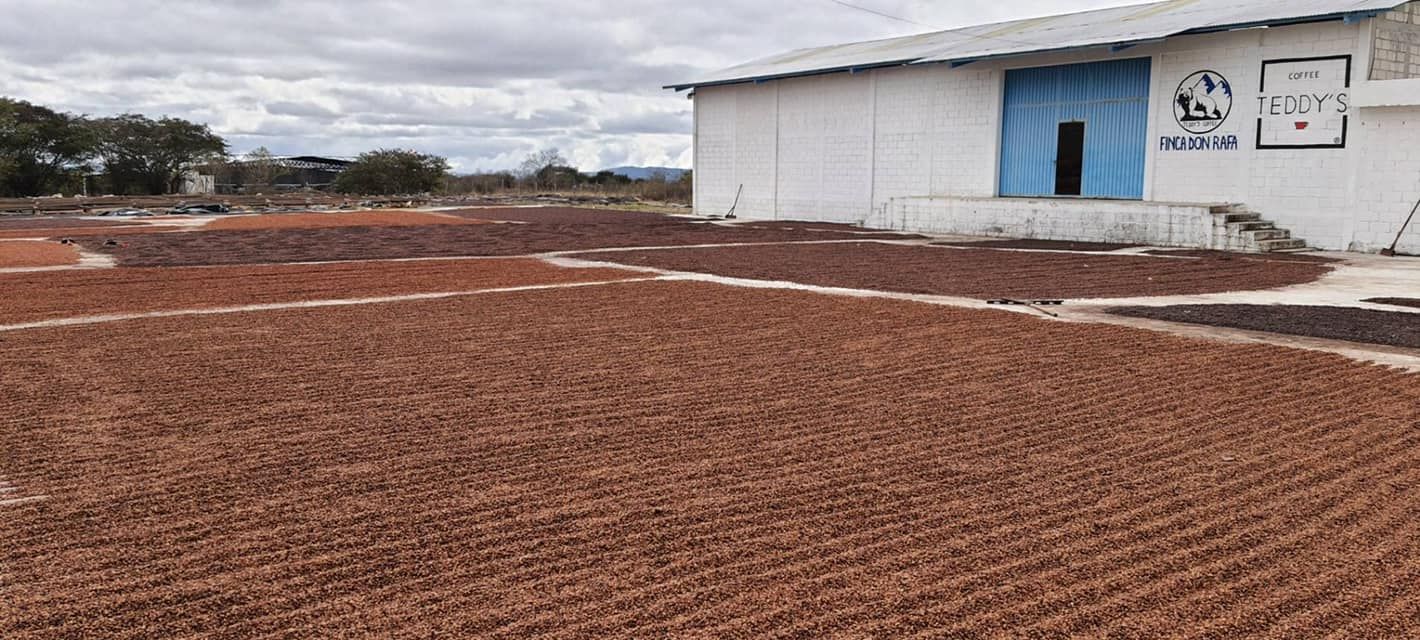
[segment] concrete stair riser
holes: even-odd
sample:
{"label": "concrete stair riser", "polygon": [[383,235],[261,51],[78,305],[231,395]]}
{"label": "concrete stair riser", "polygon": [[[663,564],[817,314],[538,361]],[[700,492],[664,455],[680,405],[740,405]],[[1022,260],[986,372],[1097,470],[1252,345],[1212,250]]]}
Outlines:
{"label": "concrete stair riser", "polygon": [[1238,204],[1225,207],[1212,207],[1214,222],[1213,249],[1261,253],[1275,251],[1301,249],[1307,247],[1304,240],[1292,238],[1290,230],[1278,228],[1275,222],[1262,219],[1261,214],[1247,210]]}
{"label": "concrete stair riser", "polygon": [[1254,241],[1259,242],[1267,240],[1275,240],[1290,239],[1291,236],[1290,231],[1283,229],[1272,229],[1268,230],[1256,230],[1243,232]]}

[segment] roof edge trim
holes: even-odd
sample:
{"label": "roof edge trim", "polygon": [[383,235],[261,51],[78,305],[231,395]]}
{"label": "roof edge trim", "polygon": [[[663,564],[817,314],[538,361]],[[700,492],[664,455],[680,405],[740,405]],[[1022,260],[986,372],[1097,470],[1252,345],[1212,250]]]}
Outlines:
{"label": "roof edge trim", "polygon": [[[828,75],[847,72],[854,73],[876,69],[911,65],[948,63],[957,66],[988,60],[1107,48],[1118,54],[1131,47],[1164,42],[1171,38],[1259,28],[1291,26],[1339,21],[1354,24],[1366,19],[1373,19],[1394,8],[1382,9],[1373,4],[1368,8],[1337,11],[1307,16],[1299,16],[1213,25],[1185,29],[1159,37],[1155,35],[1144,38],[1127,39],[1110,43],[1096,43],[1050,47],[998,53],[983,53],[960,58],[938,58],[928,54],[879,62],[862,63],[780,73],[663,85],[663,89],[679,92],[696,88],[761,83],[795,78]],[[1400,0],[1385,3],[1396,7],[1407,3]]]}

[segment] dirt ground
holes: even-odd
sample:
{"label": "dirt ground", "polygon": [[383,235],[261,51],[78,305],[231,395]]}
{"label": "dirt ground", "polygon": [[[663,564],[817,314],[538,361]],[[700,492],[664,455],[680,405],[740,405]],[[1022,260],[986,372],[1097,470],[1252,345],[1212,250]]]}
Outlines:
{"label": "dirt ground", "polygon": [[1281,305],[1216,305],[1183,305],[1159,307],[1124,307],[1110,310],[1117,315],[1267,332],[1381,345],[1420,349],[1420,314],[1340,307]]}
{"label": "dirt ground", "polygon": [[329,228],[362,226],[373,227],[476,224],[482,221],[428,212],[390,210],[371,211],[267,214],[224,217],[216,218],[205,226],[203,230],[299,229]]}
{"label": "dirt ground", "polygon": [[[11,637],[785,637],[1068,637],[1109,633],[1122,637],[1411,637],[1420,632],[1420,388],[1414,377],[1328,355],[1272,347],[1201,342],[1119,327],[1054,323],[1014,314],[681,282],[658,282],[360,307],[166,319],[34,331],[0,340],[0,472],[35,501],[0,508],[0,636]],[[1263,383],[1266,395],[1237,402]]]}
{"label": "dirt ground", "polygon": [[81,258],[79,252],[72,246],[46,241],[8,240],[0,242],[0,268],[27,268],[61,266],[77,264]]}
{"label": "dirt ground", "polygon": [[1315,281],[1331,269],[1322,264],[1231,260],[1208,258],[1179,260],[1142,256],[1104,256],[889,245],[878,243],[791,245],[667,250],[585,254],[586,259],[755,279],[786,280],[816,285],[981,298],[1091,298],[1198,294],[1240,290],[1259,290]]}
{"label": "dirt ground", "polygon": [[455,260],[307,265],[275,265],[209,268],[139,268],[0,274],[0,290],[7,294],[0,298],[0,324],[13,324],[68,317],[259,304],[475,290],[484,288],[614,280],[641,275],[619,269],[563,269],[535,259],[506,259]]}

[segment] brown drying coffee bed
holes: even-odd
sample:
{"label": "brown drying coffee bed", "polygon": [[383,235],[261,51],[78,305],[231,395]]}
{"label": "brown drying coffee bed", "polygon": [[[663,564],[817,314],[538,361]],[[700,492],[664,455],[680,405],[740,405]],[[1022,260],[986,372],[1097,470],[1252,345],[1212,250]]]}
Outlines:
{"label": "brown drying coffee bed", "polygon": [[1218,305],[1182,305],[1158,307],[1123,307],[1110,310],[1117,315],[1141,318],[1354,342],[1420,349],[1420,314],[1339,307],[1284,305]]}
{"label": "brown drying coffee bed", "polygon": [[[44,218],[27,218],[16,220],[6,220],[0,217],[0,239],[41,239],[74,236],[106,234],[117,235],[126,232],[146,232],[155,228],[144,223],[46,217]],[[19,224],[4,224],[12,221]]]}
{"label": "brown drying coffee bed", "polygon": [[[132,268],[0,274],[0,325],[73,317],[262,304],[346,299],[611,280],[643,276],[619,269],[570,269],[553,266],[538,259],[491,259],[216,267]],[[6,243],[0,243],[1,256]]]}
{"label": "brown drying coffee bed", "polygon": [[1394,306],[1408,307],[1413,308],[1420,308],[1420,298],[1374,298],[1363,301],[1370,303]]}
{"label": "brown drying coffee bed", "polygon": [[989,240],[962,242],[953,242],[933,243],[945,246],[1004,249],[1048,250],[1086,252],[1110,252],[1133,248],[1138,248],[1142,246],[1133,244],[1042,240],[1020,239],[1006,239],[1002,240]]}
{"label": "brown drying coffee bed", "polygon": [[213,219],[202,229],[209,230],[296,229],[368,226],[370,227],[475,224],[481,222],[438,213],[400,210],[376,210],[372,211],[340,212],[273,213],[263,214],[226,216]]}
{"label": "brown drying coffee bed", "polygon": [[142,234],[171,233],[175,231],[192,231],[192,227],[182,226],[178,224],[139,224],[139,226],[127,227],[91,227],[69,228],[31,228],[27,230],[0,231],[0,238],[45,238],[45,240],[78,240],[78,238],[98,238],[97,243],[114,238],[129,236],[142,236]]}
{"label": "brown drying coffee bed", "polygon": [[1343,261],[1339,258],[1311,253],[1274,252],[1270,253],[1250,253],[1213,250],[1189,249],[1157,249],[1144,252],[1150,255],[1182,257],[1207,258],[1221,260],[1281,262],[1296,262],[1322,264],[1335,264]]}
{"label": "brown drying coffee bed", "polygon": [[[78,263],[81,257],[77,250],[70,246],[48,241],[14,240],[0,240],[0,268],[39,268],[64,266]],[[0,305],[7,298],[14,298],[9,292],[0,288]]]}
{"label": "brown drying coffee bed", "polygon": [[1330,355],[1268,346],[1202,342],[1121,327],[1051,323],[1020,315],[685,282],[656,282],[383,305],[149,320],[0,335],[0,473],[30,502],[0,507],[0,637],[545,637],[549,638],[966,637],[1413,637],[1420,632],[1420,492],[1420,388],[1414,377]]}
{"label": "brown drying coffee bed", "polygon": [[866,242],[852,243],[705,248],[586,254],[581,257],[624,264],[765,280],[783,280],[816,285],[979,298],[1098,298],[1198,294],[1271,288],[1314,281],[1330,270],[1325,265],[1224,260],[1215,258],[1169,259],[1146,256],[1101,256],[896,245]]}
{"label": "brown drying coffee bed", "polygon": [[477,208],[443,211],[439,213],[472,219],[492,221],[563,225],[574,224],[684,224],[686,219],[650,212],[635,212],[567,207],[503,207],[501,208]]}
{"label": "brown drying coffee bed", "polygon": [[0,231],[43,229],[66,229],[96,227],[109,227],[139,225],[143,223],[115,218],[101,220],[59,216],[18,216],[14,217],[0,216]]}
{"label": "brown drying coffee bed", "polygon": [[896,233],[889,230],[881,230],[844,223],[784,220],[776,220],[772,221],[759,221],[739,222],[738,224],[748,227],[759,228],[800,229],[827,231],[838,231],[875,234],[881,233],[886,234],[892,234]]}
{"label": "brown drying coffee bed", "polygon": [[486,224],[397,227],[365,227],[224,231],[124,236],[120,246],[105,246],[101,237],[91,237],[82,241],[92,250],[110,253],[124,266],[181,266],[461,256],[505,256],[557,251],[620,247],[636,247],[754,242],[818,241],[849,237],[845,234],[799,230],[742,229],[717,225],[680,223],[662,224],[625,224],[615,223],[549,224]]}
{"label": "brown drying coffee bed", "polygon": [[21,213],[90,215],[106,210],[125,208],[139,208],[153,210],[164,210],[184,204],[211,204],[224,203],[231,206],[260,208],[273,207],[350,206],[415,206],[427,200],[421,197],[395,196],[359,196],[354,198],[330,194],[302,192],[289,194],[204,196],[196,195],[66,197],[62,198],[0,198],[0,213],[11,212]]}
{"label": "brown drying coffee bed", "polygon": [[567,207],[540,207],[516,208],[473,209],[446,211],[442,213],[481,220],[561,225],[598,224],[643,225],[673,225],[698,224],[749,230],[790,231],[818,231],[850,233],[859,238],[888,238],[921,237],[896,232],[871,229],[842,223],[787,221],[750,221],[724,220],[712,222],[708,219],[699,219],[648,212],[635,212]]}

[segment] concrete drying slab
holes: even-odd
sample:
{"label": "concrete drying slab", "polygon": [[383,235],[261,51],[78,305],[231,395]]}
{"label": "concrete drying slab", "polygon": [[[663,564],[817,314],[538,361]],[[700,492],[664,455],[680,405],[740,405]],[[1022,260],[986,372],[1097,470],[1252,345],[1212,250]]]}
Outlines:
{"label": "concrete drying slab", "polygon": [[1185,336],[1240,342],[1257,342],[1340,354],[1354,358],[1420,372],[1420,350],[1330,340],[1118,316],[1107,313],[1110,308],[1122,306],[1163,306],[1209,304],[1254,304],[1350,307],[1416,315],[1416,321],[1420,323],[1420,309],[1370,303],[1366,299],[1415,296],[1420,290],[1420,258],[1338,253],[1312,253],[1340,260],[1331,273],[1314,282],[1268,290],[1196,295],[1100,299],[1071,301],[1058,310],[1065,320],[1111,324],[1144,328]]}

